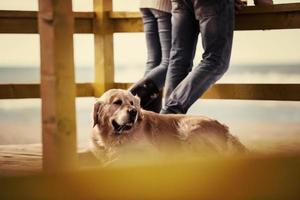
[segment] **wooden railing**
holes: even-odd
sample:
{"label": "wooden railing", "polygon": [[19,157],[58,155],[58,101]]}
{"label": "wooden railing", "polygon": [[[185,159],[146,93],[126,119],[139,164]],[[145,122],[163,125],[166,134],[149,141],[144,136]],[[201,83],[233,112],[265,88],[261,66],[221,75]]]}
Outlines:
{"label": "wooden railing", "polygon": [[[57,166],[60,162],[63,169],[75,164],[74,162],[65,167],[64,156],[76,155],[74,143],[67,145],[66,137],[72,140],[77,137],[75,128],[69,129],[70,121],[74,121],[75,116],[71,119],[66,119],[60,115],[68,108],[61,108],[60,112],[48,114],[49,110],[45,109],[48,105],[47,100],[50,98],[54,107],[59,106],[63,102],[69,101],[73,102],[75,97],[99,96],[108,89],[113,88],[128,88],[131,83],[115,83],[114,75],[113,34],[124,32],[139,32],[143,31],[142,21],[139,13],[121,12],[112,12],[112,0],[94,0],[94,12],[73,12],[73,16],[65,14],[69,12],[71,1],[60,2],[61,6],[55,6],[53,2],[49,0],[40,1],[40,10],[44,8],[45,11],[39,13],[32,11],[0,11],[0,33],[17,33],[21,34],[36,33],[41,33],[41,51],[46,53],[42,55],[41,74],[41,84],[4,84],[0,85],[0,99],[38,98],[42,97],[43,146],[45,169],[53,170],[53,163]],[[75,86],[74,80],[71,76],[67,83],[61,84],[54,82],[52,86],[48,83],[49,69],[52,73],[52,78],[63,79],[65,75],[74,73],[74,63],[68,62],[59,63],[64,55],[67,60],[73,60],[73,53],[63,51],[64,47],[73,48],[73,42],[62,33],[60,29],[66,30],[66,34],[70,32],[83,34],[88,33],[94,34],[95,58],[94,72],[95,76],[93,83],[86,83],[76,84],[76,93],[62,99],[60,96],[63,89]],[[237,13],[235,30],[255,30],[278,29],[300,29],[300,3],[292,3],[263,7],[247,7],[238,14]],[[202,98],[217,99],[271,100],[288,101],[300,101],[300,84],[278,84],[217,84],[209,89]],[[65,152],[59,159],[52,155],[58,152]],[[56,37],[51,39],[47,30],[52,32]],[[73,103],[69,109],[75,115]],[[47,55],[48,50],[53,53],[53,57]],[[41,97],[40,90],[44,94]],[[51,124],[55,127],[51,130]],[[62,54],[59,57],[56,53]],[[68,25],[68,30],[64,29]],[[73,27],[69,27],[70,23]]]}
{"label": "wooden railing", "polygon": [[[255,30],[278,29],[300,29],[300,3],[291,3],[271,6],[265,8],[250,6],[241,11],[237,16],[236,21],[236,30]],[[208,91],[202,98],[217,99],[241,99],[274,100],[287,100],[296,101],[300,100],[300,84],[217,84]],[[0,11],[0,33],[18,33],[22,34],[31,33],[38,33],[37,12],[33,11]],[[142,21],[139,13],[135,12],[115,12],[109,11],[105,15],[111,30],[111,34],[125,32],[139,32],[143,31]],[[1,84],[0,99],[23,98],[39,98],[39,84]],[[96,19],[96,12],[74,12],[75,23],[74,32],[83,34],[90,33],[94,33],[95,29],[94,26]],[[81,97],[98,96],[102,92],[99,93],[94,83],[86,83],[82,84],[77,84],[77,96]],[[107,75],[111,79],[109,88],[113,87],[124,88],[130,87],[130,83],[114,83],[112,75]],[[113,47],[113,41],[110,41],[108,46]],[[108,60],[106,57],[102,60]]]}

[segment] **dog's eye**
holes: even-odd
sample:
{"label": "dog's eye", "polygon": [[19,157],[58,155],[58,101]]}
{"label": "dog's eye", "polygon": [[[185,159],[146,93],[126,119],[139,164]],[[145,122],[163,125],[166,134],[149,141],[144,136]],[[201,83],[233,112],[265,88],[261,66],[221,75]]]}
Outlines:
{"label": "dog's eye", "polygon": [[114,100],[113,104],[118,105],[122,105],[122,100],[119,99],[115,101]]}
{"label": "dog's eye", "polygon": [[130,101],[130,104],[133,105],[133,101]]}

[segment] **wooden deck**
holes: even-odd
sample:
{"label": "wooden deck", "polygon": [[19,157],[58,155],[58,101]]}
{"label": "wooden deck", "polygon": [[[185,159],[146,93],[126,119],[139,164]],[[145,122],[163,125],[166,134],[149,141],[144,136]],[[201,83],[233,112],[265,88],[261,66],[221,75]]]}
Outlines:
{"label": "wooden deck", "polygon": [[[0,145],[0,176],[8,176],[25,175],[36,174],[42,172],[42,148],[41,144],[27,144],[25,145]],[[81,168],[87,168],[101,166],[99,162],[89,152],[83,148],[78,150],[78,155]]]}
{"label": "wooden deck", "polygon": [[[23,145],[0,145],[0,177],[3,176],[29,175],[36,174],[42,172],[42,144],[25,144]],[[263,135],[258,138],[252,136],[252,134],[246,134],[240,135],[240,138],[250,151],[250,155],[255,157],[259,156],[260,157],[279,156],[288,157],[292,155],[300,159],[300,137],[296,132],[288,133],[288,132],[283,135],[279,136],[278,134],[269,135]],[[86,147],[81,146],[77,151],[79,162],[80,169],[93,168],[99,168],[103,167],[99,161],[88,151]],[[148,156],[147,164],[153,164],[154,161],[161,161],[160,158],[152,160]],[[144,156],[143,156],[138,158],[141,160],[131,160],[135,162],[134,163],[138,162],[139,164],[145,161]],[[136,153],[140,156],[141,151]],[[146,157],[149,155],[145,153]],[[119,164],[123,164],[120,161]]]}
{"label": "wooden deck", "polygon": [[0,148],[0,175],[13,175],[30,174],[34,173],[39,172],[42,170],[42,158],[41,145],[1,145]]}

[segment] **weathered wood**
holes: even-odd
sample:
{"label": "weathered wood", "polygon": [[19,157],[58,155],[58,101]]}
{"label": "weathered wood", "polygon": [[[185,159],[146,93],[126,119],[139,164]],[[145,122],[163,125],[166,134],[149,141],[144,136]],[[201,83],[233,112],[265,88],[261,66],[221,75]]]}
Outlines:
{"label": "weathered wood", "polygon": [[[38,26],[37,17],[38,13],[35,11],[0,11],[0,33],[38,33]],[[93,23],[94,13],[90,12],[74,12],[75,22],[75,28],[74,32],[77,33],[92,33],[93,31]]]}
{"label": "weathered wood", "polygon": [[[24,175],[37,174],[42,171],[42,144],[18,144],[16,145],[0,145],[0,176],[15,176]],[[79,160],[79,165],[80,169],[89,168],[93,166],[99,166],[100,164],[99,160],[96,159],[88,149],[88,148],[82,145],[78,147],[77,153]]]}
{"label": "weathered wood", "polygon": [[143,32],[143,23],[141,18],[130,18],[124,19],[118,18],[114,18],[113,20],[114,28],[114,32],[118,33],[135,32]]}
{"label": "weathered wood", "polygon": [[0,11],[0,33],[36,33],[38,32],[37,19],[37,12],[31,11]]}
{"label": "weathered wood", "polygon": [[300,3],[287,3],[285,4],[275,4],[271,6],[250,6],[244,7],[246,8],[241,11],[240,10],[240,14],[247,14],[256,13],[254,14],[263,13],[267,14],[269,13],[273,13],[290,12],[294,12],[294,11],[298,12],[300,9]]}
{"label": "weathered wood", "polygon": [[262,7],[257,6],[257,7],[252,6],[245,8],[242,12],[237,15],[235,29],[238,30],[254,30],[261,29],[259,30],[276,29],[300,29],[300,2],[295,4],[286,4]]}
{"label": "weathered wood", "polygon": [[249,100],[268,100],[291,101],[300,101],[300,84],[216,84],[204,94],[202,98],[207,99],[228,99]]}
{"label": "weathered wood", "polygon": [[30,98],[40,98],[40,85],[38,84],[1,84],[0,87],[0,99],[11,99]]}
{"label": "weathered wood", "polygon": [[129,28],[130,30],[130,32],[143,32],[143,23],[141,19],[141,14],[138,12],[110,12],[110,18],[114,20],[114,31],[117,32],[128,32]]}
{"label": "weathered wood", "polygon": [[74,33],[93,33],[93,25],[94,13],[87,12],[83,13],[84,12],[78,13],[80,12],[76,13],[75,11],[75,26]]}
{"label": "weathered wood", "polygon": [[[291,3],[287,4],[276,4],[272,6],[261,7],[255,6],[249,6],[242,10],[236,17],[236,30],[254,30],[277,29],[296,29],[300,28],[300,3]],[[37,18],[37,12],[31,11],[0,11],[0,33],[36,33],[38,32],[36,16]],[[143,30],[142,21],[138,12],[110,12],[109,17],[111,19],[110,23],[113,27],[114,32],[142,32]],[[90,12],[74,12],[75,18],[75,33],[93,33],[93,27],[94,13]]]}
{"label": "weathered wood", "polygon": [[77,164],[76,143],[76,124],[75,101],[76,92],[75,85],[74,60],[73,53],[73,38],[74,22],[72,10],[72,0],[61,1],[45,0],[39,0],[39,15],[38,19],[40,39],[41,59],[41,89],[42,109],[42,132],[43,154],[43,169],[46,171],[70,170],[75,169]]}
{"label": "weathered wood", "polygon": [[[249,100],[267,100],[290,101],[300,101],[300,84],[216,84],[207,91],[202,98],[207,99],[226,99]],[[39,84],[2,84],[0,87],[0,99],[12,99],[35,98],[39,98]],[[93,83],[79,83],[81,84],[76,84],[77,88],[77,97],[90,97],[94,96],[94,87],[95,87]],[[114,83],[114,88],[127,89],[133,84],[131,83]]]}
{"label": "weathered wood", "polygon": [[94,91],[96,96],[100,96],[104,91],[113,87],[114,79],[114,61],[113,38],[113,26],[112,22],[109,17],[109,12],[112,11],[112,0],[94,0],[94,9],[95,13],[94,24],[94,31],[95,65],[95,69],[94,74],[95,86]]}
{"label": "weathered wood", "polygon": [[[235,30],[255,30],[278,29],[296,29],[300,28],[300,3],[292,3],[288,4],[276,4],[272,6],[258,7],[260,6],[249,6],[245,8],[237,14],[236,19],[236,23]],[[117,12],[112,12],[110,15],[114,22],[114,32],[142,32],[142,21],[139,17],[139,13]]]}
{"label": "weathered wood", "polygon": [[[0,99],[15,99],[34,98],[40,98],[40,84],[0,84]],[[94,87],[92,83],[78,83],[80,84],[76,84],[76,91],[77,97],[89,97],[94,96]]]}
{"label": "weathered wood", "polygon": [[[300,101],[300,84],[216,84],[209,89],[201,98],[206,99],[227,99],[248,100],[267,100],[290,101]],[[115,83],[113,87],[123,89],[128,89],[133,83]]]}

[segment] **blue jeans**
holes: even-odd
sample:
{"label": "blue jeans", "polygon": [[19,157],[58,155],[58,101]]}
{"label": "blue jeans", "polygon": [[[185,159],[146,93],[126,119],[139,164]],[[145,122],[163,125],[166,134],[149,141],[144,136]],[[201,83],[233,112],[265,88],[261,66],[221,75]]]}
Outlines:
{"label": "blue jeans", "polygon": [[169,63],[169,59],[171,47],[171,14],[169,13],[149,8],[141,8],[140,11],[141,12],[144,25],[144,30],[146,39],[147,53],[147,61],[146,65],[145,76],[153,81],[159,89],[162,89],[165,83],[165,78],[167,70]]}
{"label": "blue jeans", "polygon": [[[230,60],[235,20],[234,9],[234,0],[172,0],[172,45],[169,64],[166,77],[166,101],[161,113],[186,113],[192,104],[213,84],[222,77],[228,68]],[[204,50],[200,64],[192,68],[199,33],[201,34],[202,42],[202,46]]]}

